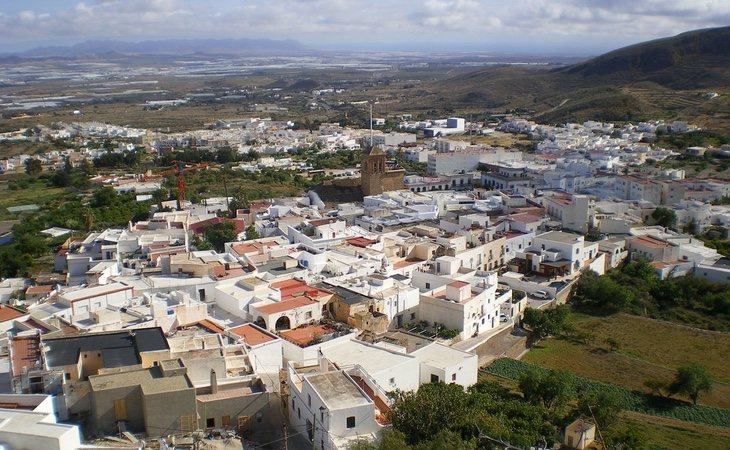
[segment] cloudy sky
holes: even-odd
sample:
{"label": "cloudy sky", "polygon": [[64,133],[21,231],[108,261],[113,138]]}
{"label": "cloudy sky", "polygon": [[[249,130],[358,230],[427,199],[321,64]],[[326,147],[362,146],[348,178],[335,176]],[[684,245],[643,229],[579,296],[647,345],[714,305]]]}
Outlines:
{"label": "cloudy sky", "polygon": [[337,49],[359,49],[500,51],[541,53],[592,54],[653,38],[669,36],[693,29],[730,25],[730,0],[249,0],[0,0],[0,52],[20,50],[40,45],[70,44],[91,39],[137,40],[167,38],[294,38],[311,47]]}

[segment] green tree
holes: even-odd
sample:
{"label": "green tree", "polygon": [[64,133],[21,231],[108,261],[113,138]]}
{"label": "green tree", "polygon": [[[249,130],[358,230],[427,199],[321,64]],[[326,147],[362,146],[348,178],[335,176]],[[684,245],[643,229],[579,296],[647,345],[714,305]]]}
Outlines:
{"label": "green tree", "polygon": [[63,171],[68,174],[72,173],[73,171],[73,165],[69,156],[66,156],[64,159],[64,167]]}
{"label": "green tree", "polygon": [[626,263],[622,269],[623,273],[631,277],[636,278],[647,284],[647,288],[653,286],[659,279],[654,268],[649,261],[643,258],[642,258]]}
{"label": "green tree", "polygon": [[113,205],[117,199],[118,195],[116,191],[111,187],[103,187],[94,192],[93,197],[92,203],[95,208],[106,207]]}
{"label": "green tree", "polygon": [[260,236],[254,225],[249,225],[245,230],[245,240],[253,240],[258,239],[261,237]]}
{"label": "green tree", "polygon": [[216,157],[216,161],[221,164],[224,164],[234,162],[237,160],[237,154],[232,148],[227,146],[228,147],[222,147],[217,150]]}
{"label": "green tree", "polygon": [[441,382],[422,385],[416,392],[408,392],[396,391],[391,394],[392,402],[391,409],[388,415],[395,429],[405,434],[406,440],[409,444],[430,440],[441,430],[451,430],[456,431],[469,425],[468,417],[470,410],[468,395],[459,384],[445,384]]}
{"label": "green tree", "polygon": [[429,441],[419,443],[411,447],[415,450],[451,450],[455,449],[464,450],[476,450],[477,446],[477,440],[474,438],[464,439],[460,433],[444,429],[442,429]]}
{"label": "green tree", "polygon": [[202,239],[196,235],[194,235],[192,239],[192,246],[197,250],[211,250],[214,248],[212,244],[204,238]]}
{"label": "green tree", "polygon": [[678,368],[674,381],[670,385],[669,390],[671,394],[683,394],[688,396],[692,401],[696,405],[701,392],[709,392],[712,387],[712,380],[705,367],[697,363],[691,363]]}
{"label": "green tree", "polygon": [[575,305],[581,308],[596,309],[606,311],[619,311],[629,306],[635,301],[636,297],[633,291],[628,287],[616,281],[612,278],[608,276],[600,276],[592,271],[585,272],[576,284],[575,293],[572,300]]}
{"label": "green tree", "polygon": [[54,173],[51,179],[52,184],[57,187],[67,187],[71,184],[72,178],[69,172],[62,170],[58,170],[54,172]]}
{"label": "green tree", "polygon": [[530,308],[525,309],[523,323],[530,329],[533,342],[537,342],[542,339],[550,335],[558,335],[568,326],[570,311],[566,305],[561,305],[555,308],[545,310],[541,310]]}
{"label": "green tree", "polygon": [[203,230],[203,235],[205,239],[212,244],[214,249],[218,252],[223,252],[225,243],[234,241],[237,236],[235,230],[235,225],[231,222],[222,222],[205,227]]}
{"label": "green tree", "polygon": [[658,207],[652,212],[651,216],[655,224],[668,228],[673,229],[676,227],[677,219],[676,213],[671,209],[662,207]]}
{"label": "green tree", "polygon": [[571,383],[568,374],[562,371],[552,370],[546,373],[540,372],[536,370],[531,370],[521,376],[519,382],[519,387],[523,394],[525,399],[535,404],[541,404],[546,408],[550,409],[565,405],[570,396],[570,389]]}
{"label": "green tree", "polygon": [[232,196],[232,199],[229,204],[229,210],[231,217],[235,217],[236,211],[240,209],[249,209],[250,205],[246,191],[242,187],[238,187]]}
{"label": "green tree", "polygon": [[40,160],[35,158],[28,158],[25,163],[25,172],[30,176],[34,177],[38,175],[42,172],[42,164]]}
{"label": "green tree", "polygon": [[608,430],[604,435],[607,450],[645,450],[649,448],[649,443],[645,434],[637,427],[632,425],[622,427]]}
{"label": "green tree", "polygon": [[577,411],[584,416],[595,418],[597,424],[601,429],[609,428],[616,423],[619,414],[625,407],[623,400],[613,391],[609,390],[602,390],[595,392],[582,394],[579,398]]}

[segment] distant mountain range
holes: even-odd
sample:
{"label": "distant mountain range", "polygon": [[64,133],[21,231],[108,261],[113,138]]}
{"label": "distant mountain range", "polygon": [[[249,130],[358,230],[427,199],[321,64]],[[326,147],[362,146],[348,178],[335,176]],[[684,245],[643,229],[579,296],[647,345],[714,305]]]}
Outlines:
{"label": "distant mountain range", "polygon": [[164,55],[219,54],[298,53],[306,50],[299,41],[291,40],[252,39],[168,39],[164,40],[152,40],[137,42],[116,41],[112,40],[88,41],[70,46],[60,46],[40,47],[17,53],[6,53],[5,56],[14,56],[22,58],[42,58],[57,57],[74,58],[79,57],[102,56],[111,54],[128,55],[146,55],[157,54]]}

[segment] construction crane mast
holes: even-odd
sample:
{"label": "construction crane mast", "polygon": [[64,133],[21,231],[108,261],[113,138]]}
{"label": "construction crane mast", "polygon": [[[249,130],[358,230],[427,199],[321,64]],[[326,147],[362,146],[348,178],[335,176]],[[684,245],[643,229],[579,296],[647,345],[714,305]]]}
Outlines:
{"label": "construction crane mast", "polygon": [[184,171],[184,161],[177,161],[177,183],[178,187],[177,200],[177,209],[181,210],[184,204],[185,200],[185,194]]}
{"label": "construction crane mast", "polygon": [[177,179],[177,209],[180,210],[183,208],[185,200],[185,189],[184,172],[190,171],[205,170],[209,168],[209,165],[205,163],[186,163],[183,161],[174,160],[176,161],[172,161],[173,167],[167,170],[153,174],[151,171],[145,176],[146,181],[172,175],[176,175]]}

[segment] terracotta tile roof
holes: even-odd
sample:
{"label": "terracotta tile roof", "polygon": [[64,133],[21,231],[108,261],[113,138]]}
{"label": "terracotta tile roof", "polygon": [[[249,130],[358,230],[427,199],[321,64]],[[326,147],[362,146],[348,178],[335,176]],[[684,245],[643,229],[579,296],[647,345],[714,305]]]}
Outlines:
{"label": "terracotta tile roof", "polygon": [[373,240],[362,237],[358,237],[354,238],[346,239],[346,242],[351,245],[362,248],[366,248],[371,245],[378,242],[375,240]]}
{"label": "terracotta tile roof", "polygon": [[328,218],[324,219],[318,219],[312,220],[308,223],[312,226],[316,227],[333,223],[334,223],[341,219],[335,218]]}
{"label": "terracotta tile roof", "polygon": [[4,305],[0,305],[0,322],[4,322],[16,319],[23,316],[27,314],[27,313],[21,311],[9,306]]}
{"label": "terracotta tile roof", "polygon": [[630,240],[647,247],[654,248],[671,248],[672,245],[664,241],[654,238],[650,236],[639,236]]}
{"label": "terracotta tile roof", "polygon": [[195,324],[205,329],[214,333],[221,334],[225,331],[223,328],[217,324],[207,319],[204,319],[200,321]]}
{"label": "terracotta tile roof", "polygon": [[51,331],[51,328],[49,328],[49,325],[41,321],[36,319],[31,316],[26,320],[23,323],[28,326],[32,328],[38,329],[42,333],[47,333]]}
{"label": "terracotta tile roof", "polygon": [[41,352],[40,347],[40,337],[36,335],[31,336],[17,337],[10,341],[10,349],[12,369],[12,373],[14,377],[20,376],[23,372],[24,367],[30,368],[35,367],[36,362],[40,359]]}
{"label": "terracotta tile roof", "polygon": [[38,286],[34,286],[28,287],[26,291],[26,295],[43,295],[48,293],[53,289],[52,286],[46,285],[42,285]]}
{"label": "terracotta tile roof", "polygon": [[227,330],[231,333],[241,337],[245,343],[251,346],[254,346],[275,340],[276,338],[270,334],[252,324],[246,324]]}
{"label": "terracotta tile roof", "polygon": [[294,298],[271,304],[258,307],[259,306],[253,305],[259,312],[266,314],[274,314],[315,304],[319,303],[318,302],[305,297],[300,297],[298,298]]}
{"label": "terracotta tile roof", "polygon": [[238,254],[238,255],[242,255],[252,253],[258,253],[262,249],[269,247],[273,247],[279,245],[277,241],[262,241],[260,242],[250,242],[238,244],[232,246],[232,250]]}
{"label": "terracotta tile roof", "polygon": [[315,287],[310,286],[302,281],[294,279],[289,279],[277,282],[271,284],[270,287],[274,289],[278,289],[281,293],[281,301],[290,300],[296,298],[302,297],[317,298],[324,295],[330,294]]}
{"label": "terracotta tile roof", "polygon": [[540,216],[528,213],[522,213],[518,214],[515,214],[508,216],[509,219],[517,222],[528,223],[533,223],[541,220]]}
{"label": "terracotta tile roof", "polygon": [[459,288],[463,287],[469,284],[469,283],[462,281],[453,281],[449,283],[448,282],[448,286]]}
{"label": "terracotta tile roof", "polygon": [[305,346],[313,340],[315,336],[321,336],[333,333],[335,331],[325,325],[307,325],[309,326],[300,327],[296,329],[279,332],[280,336],[288,341],[300,346]]}

